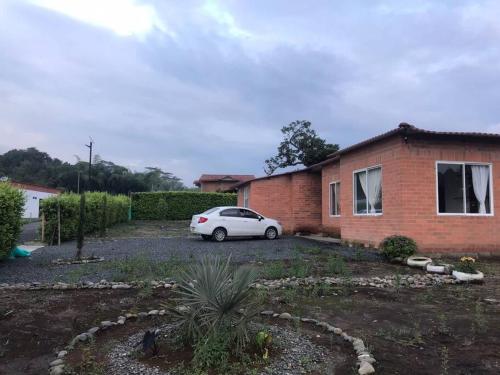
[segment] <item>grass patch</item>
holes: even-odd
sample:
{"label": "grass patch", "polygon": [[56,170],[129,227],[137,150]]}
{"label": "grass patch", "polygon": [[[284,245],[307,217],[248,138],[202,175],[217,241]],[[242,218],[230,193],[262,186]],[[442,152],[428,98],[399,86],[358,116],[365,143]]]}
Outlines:
{"label": "grass patch", "polygon": [[149,258],[144,255],[139,255],[134,257],[108,262],[107,267],[111,269],[113,273],[113,281],[146,281],[170,278],[176,278],[185,268],[185,262],[181,262],[178,258],[173,257],[165,261],[157,261]]}

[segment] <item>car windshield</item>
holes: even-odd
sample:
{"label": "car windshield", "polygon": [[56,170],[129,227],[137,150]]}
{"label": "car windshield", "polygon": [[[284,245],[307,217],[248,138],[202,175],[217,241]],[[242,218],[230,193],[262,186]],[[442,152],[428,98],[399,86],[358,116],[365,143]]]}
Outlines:
{"label": "car windshield", "polygon": [[218,210],[218,207],[213,207],[215,208],[212,208],[202,213],[203,214],[207,215],[212,213]]}

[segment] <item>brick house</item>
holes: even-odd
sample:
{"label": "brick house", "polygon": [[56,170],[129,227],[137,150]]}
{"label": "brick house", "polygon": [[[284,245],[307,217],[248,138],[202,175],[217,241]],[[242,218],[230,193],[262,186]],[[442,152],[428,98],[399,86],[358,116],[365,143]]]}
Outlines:
{"label": "brick house", "polygon": [[387,235],[400,234],[414,238],[423,252],[452,253],[476,252],[500,254],[500,218],[495,212],[500,212],[500,199],[494,200],[495,195],[500,197],[500,135],[492,134],[427,131],[402,123],[396,129],[341,150],[331,155],[325,161],[301,170],[255,179],[238,184],[238,205],[249,207],[267,216],[280,220],[288,233],[303,231],[322,233],[339,237],[348,242],[357,242],[377,246]]}
{"label": "brick house", "polygon": [[242,175],[202,174],[199,179],[193,182],[195,186],[200,187],[201,192],[230,192],[235,191],[235,185],[255,178],[255,175]]}

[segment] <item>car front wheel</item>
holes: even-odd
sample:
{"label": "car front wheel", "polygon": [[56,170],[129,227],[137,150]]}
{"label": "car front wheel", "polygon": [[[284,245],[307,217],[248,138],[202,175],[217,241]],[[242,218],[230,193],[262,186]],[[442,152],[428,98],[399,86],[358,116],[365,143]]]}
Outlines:
{"label": "car front wheel", "polygon": [[277,238],[278,237],[278,233],[276,229],[277,228],[271,227],[267,229],[265,233],[265,237],[270,240],[273,240]]}
{"label": "car front wheel", "polygon": [[218,242],[221,242],[225,240],[227,234],[224,228],[216,228],[213,233],[212,236],[213,239]]}

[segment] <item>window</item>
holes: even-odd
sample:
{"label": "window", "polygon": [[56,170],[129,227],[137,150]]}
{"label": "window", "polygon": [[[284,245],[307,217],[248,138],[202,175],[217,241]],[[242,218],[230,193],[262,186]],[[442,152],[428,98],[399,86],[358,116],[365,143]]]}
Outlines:
{"label": "window", "polygon": [[437,162],[437,184],[438,214],[465,214],[487,215],[492,214],[491,193],[492,189],[491,182],[491,166],[488,164],[481,164],[454,162]]}
{"label": "window", "polygon": [[220,212],[220,216],[231,217],[241,217],[240,212],[240,210],[236,208],[230,208],[232,209],[227,209]]}
{"label": "window", "polygon": [[243,209],[241,209],[240,212],[241,216],[245,218],[258,219],[259,219],[259,215],[258,215],[254,212],[249,210]]}
{"label": "window", "polygon": [[361,215],[373,215],[382,214],[382,167],[373,167],[353,172],[354,179],[353,183],[354,193],[354,214]]}
{"label": "window", "polygon": [[334,182],[330,184],[330,216],[340,216],[340,182]]}
{"label": "window", "polygon": [[243,207],[249,207],[249,187],[247,186],[243,188]]}

